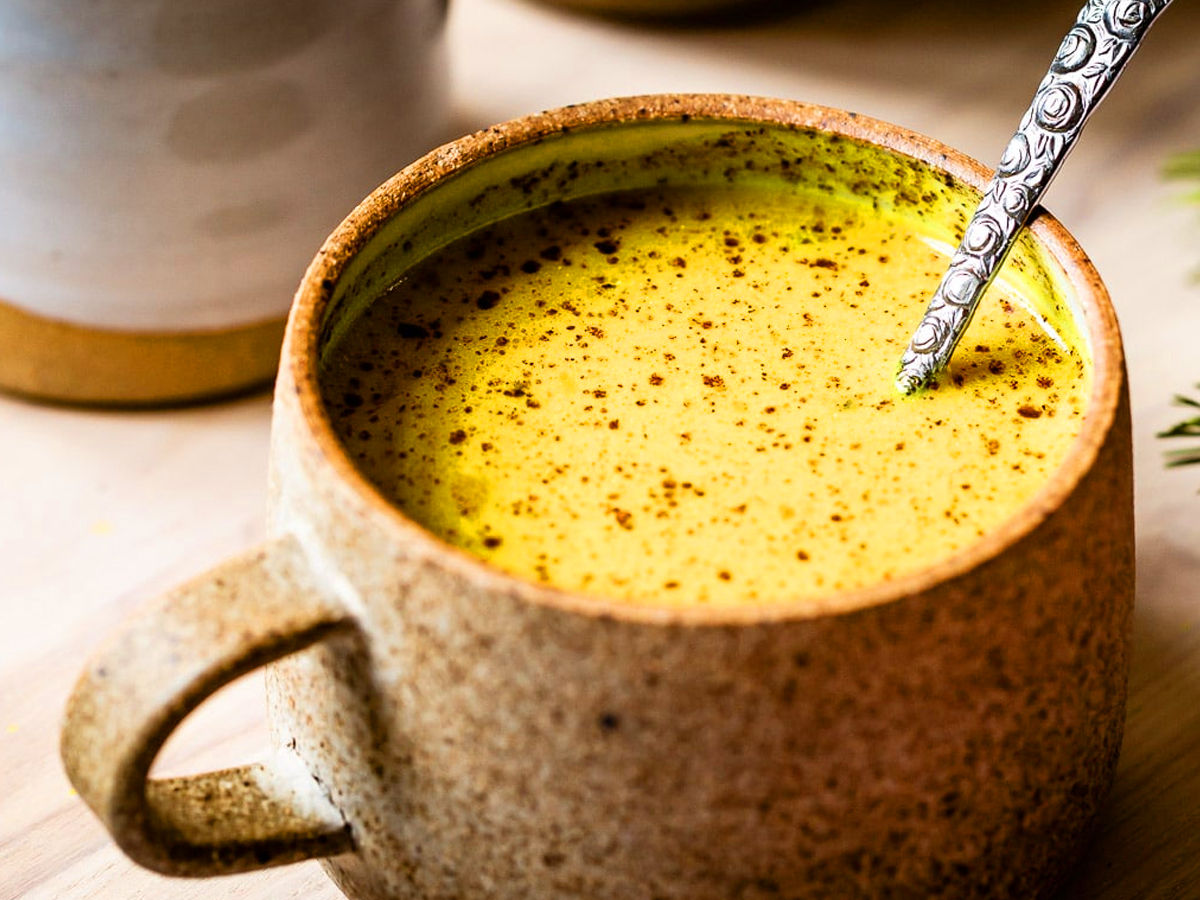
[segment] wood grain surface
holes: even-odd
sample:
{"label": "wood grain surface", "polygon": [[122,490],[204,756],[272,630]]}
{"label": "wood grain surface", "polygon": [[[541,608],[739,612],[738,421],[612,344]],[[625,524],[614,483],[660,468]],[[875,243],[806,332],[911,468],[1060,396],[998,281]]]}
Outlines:
{"label": "wood grain surface", "polygon": [[[0,859],[0,897],[189,900],[224,898],[338,898],[316,863],[217,880],[170,880],[139,869],[123,857],[71,790],[57,760],[58,723],[65,699],[88,651],[136,604],[256,541],[264,530],[269,399],[257,395],[213,406],[144,413],[82,411],[0,399]],[[1181,187],[1162,182],[1158,172],[1168,154],[1200,145],[1200,6],[1181,3],[1169,10],[1093,122],[1046,202],[1088,250],[1114,296],[1126,338],[1134,407],[1139,574],[1134,656],[1127,729],[1117,782],[1096,836],[1062,900],[1200,897],[1200,470],[1165,470],[1154,433],[1175,421],[1170,398],[1200,380],[1200,211],[1177,202]],[[982,4],[951,0],[816,2],[795,4],[782,16],[719,26],[664,27],[612,22],[512,0],[454,0],[448,35],[454,74],[453,134],[537,109],[604,96],[663,91],[727,91],[784,96],[848,108],[915,128],[993,164],[1075,13],[1079,0]],[[212,699],[171,739],[156,771],[175,774],[243,763],[265,754],[261,679],[252,674]]]}

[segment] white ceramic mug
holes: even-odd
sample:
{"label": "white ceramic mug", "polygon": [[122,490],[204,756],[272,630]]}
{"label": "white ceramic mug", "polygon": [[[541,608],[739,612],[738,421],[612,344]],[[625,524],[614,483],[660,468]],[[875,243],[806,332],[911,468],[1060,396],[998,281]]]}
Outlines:
{"label": "white ceramic mug", "polygon": [[[184,4],[141,0],[9,0],[0,6],[0,254],[0,317],[5,335],[0,386],[59,399],[134,401],[172,399],[231,388],[272,374],[291,294],[313,248],[365,193],[442,138],[445,105],[444,0],[195,0]],[[256,328],[270,331],[251,354],[229,337]],[[146,356],[181,334],[197,337],[148,362]],[[193,386],[170,387],[175,369],[191,365]],[[202,384],[231,367],[220,384]],[[204,357],[198,363],[181,358],[191,351]],[[267,359],[227,359],[238,352]]]}

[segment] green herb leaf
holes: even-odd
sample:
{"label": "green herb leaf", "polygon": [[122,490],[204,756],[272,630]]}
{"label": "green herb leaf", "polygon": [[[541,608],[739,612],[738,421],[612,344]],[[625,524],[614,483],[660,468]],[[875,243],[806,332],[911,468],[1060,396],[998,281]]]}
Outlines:
{"label": "green herb leaf", "polygon": [[[1162,174],[1165,178],[1180,181],[1191,181],[1193,185],[1179,195],[1178,200],[1185,205],[1196,207],[1200,207],[1200,186],[1195,186],[1200,180],[1200,150],[1176,153],[1167,160],[1162,169]],[[1192,273],[1193,280],[1200,281],[1200,267]]]}
{"label": "green herb leaf", "polygon": [[[1164,178],[1200,182],[1200,149],[1176,154],[1167,161],[1163,169]],[[1200,438],[1200,414],[1180,422],[1174,426],[1161,432],[1157,436],[1161,438]],[[1183,448],[1174,448],[1165,452],[1167,467],[1200,464],[1200,445]],[[1173,401],[1178,405],[1200,410],[1200,400],[1177,394]],[[1186,203],[1200,206],[1200,187],[1193,187],[1180,198]],[[1200,281],[1200,269],[1195,276]]]}
{"label": "green herb leaf", "polygon": [[1170,451],[1166,453],[1166,467],[1171,468],[1200,463],[1200,448],[1189,450]]}
{"label": "green herb leaf", "polygon": [[[1178,423],[1172,427],[1158,433],[1156,437],[1163,438],[1185,437],[1190,438],[1200,438],[1200,414]],[[1167,467],[1174,467],[1200,463],[1200,446],[1184,448],[1174,448],[1165,452],[1166,462]],[[1178,405],[1193,408],[1200,408],[1200,401],[1183,395],[1177,395],[1173,400]],[[1196,386],[1200,390],[1200,383]]]}
{"label": "green herb leaf", "polygon": [[1200,150],[1174,155],[1164,166],[1164,175],[1169,178],[1200,178]]}

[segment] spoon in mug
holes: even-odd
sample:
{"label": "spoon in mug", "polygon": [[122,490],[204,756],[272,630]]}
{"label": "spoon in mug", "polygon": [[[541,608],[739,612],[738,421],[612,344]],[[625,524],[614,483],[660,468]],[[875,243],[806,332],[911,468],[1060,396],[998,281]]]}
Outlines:
{"label": "spoon in mug", "polygon": [[1157,16],[1170,4],[1171,0],[1088,0],[1063,40],[1021,123],[1008,145],[957,250],[903,356],[895,383],[901,394],[910,395],[929,382],[948,363],[986,288],[994,279],[1023,226],[1074,145],[1087,120],[1119,76]]}

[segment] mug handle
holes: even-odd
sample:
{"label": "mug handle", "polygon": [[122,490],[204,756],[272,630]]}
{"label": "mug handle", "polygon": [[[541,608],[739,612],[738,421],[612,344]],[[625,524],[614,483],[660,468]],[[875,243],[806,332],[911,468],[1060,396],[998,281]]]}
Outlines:
{"label": "mug handle", "polygon": [[154,758],[173,729],[208,696],[238,676],[353,627],[347,613],[333,604],[318,586],[296,538],[287,535],[219,565],[137,611],[87,665],[68,700],[61,740],[61,755],[70,781],[128,856],[145,867],[167,875],[200,876],[240,872],[353,850],[348,825],[311,775],[282,755],[271,762],[179,778],[152,779],[147,776]]}

